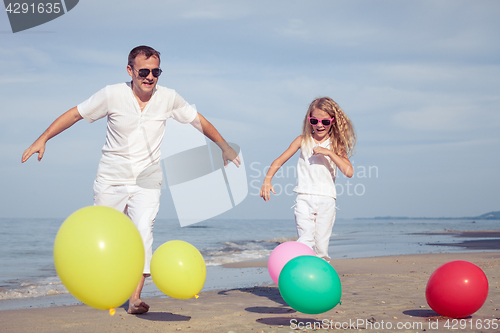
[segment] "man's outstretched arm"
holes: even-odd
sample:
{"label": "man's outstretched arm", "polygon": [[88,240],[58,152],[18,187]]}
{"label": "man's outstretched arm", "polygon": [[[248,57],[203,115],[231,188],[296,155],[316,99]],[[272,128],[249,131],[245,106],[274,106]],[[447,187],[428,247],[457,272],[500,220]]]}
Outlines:
{"label": "man's outstretched arm", "polygon": [[56,119],[46,130],[29,148],[24,151],[22,158],[22,163],[28,160],[34,153],[38,153],[38,161],[41,161],[45,150],[45,146],[47,141],[65,130],[83,118],[78,111],[76,106],[72,108]]}
{"label": "man's outstretched arm", "polygon": [[191,124],[221,148],[223,154],[224,166],[226,167],[229,163],[226,161],[232,161],[238,168],[241,163],[239,156],[233,148],[231,148],[214,126],[202,115],[199,112],[196,118]]}

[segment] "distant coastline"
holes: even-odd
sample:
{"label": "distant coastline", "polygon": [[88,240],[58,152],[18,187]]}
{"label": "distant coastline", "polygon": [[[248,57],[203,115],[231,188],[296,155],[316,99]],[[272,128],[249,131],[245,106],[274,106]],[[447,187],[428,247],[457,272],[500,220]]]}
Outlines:
{"label": "distant coastline", "polygon": [[500,211],[494,211],[492,212],[486,213],[482,215],[473,217],[399,217],[387,216],[383,217],[365,218],[355,218],[355,220],[380,219],[378,220],[462,220],[466,219],[475,220],[500,220]]}

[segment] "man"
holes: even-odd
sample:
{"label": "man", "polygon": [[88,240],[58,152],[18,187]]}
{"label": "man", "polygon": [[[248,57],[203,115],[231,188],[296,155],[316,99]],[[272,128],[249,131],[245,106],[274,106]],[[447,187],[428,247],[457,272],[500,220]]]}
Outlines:
{"label": "man", "polygon": [[23,154],[22,163],[28,160],[33,153],[38,153],[39,162],[44,155],[46,142],[82,119],[92,122],[107,116],[107,132],[106,139],[94,184],[94,204],[113,207],[127,214],[138,228],[144,243],[146,255],[143,275],[135,291],[130,298],[128,313],[139,314],[147,312],[150,307],[139,299],[145,280],[150,274],[149,266],[152,255],[152,234],[153,224],[159,209],[161,189],[160,147],[164,133],[166,120],[171,117],[182,123],[191,123],[222,149],[224,163],[226,167],[229,159],[238,167],[240,163],[238,155],[226,142],[212,124],[201,115],[178,94],[173,90],[156,85],[161,72],[160,65],[160,53],[148,46],[138,46],[129,53],[127,70],[132,79],[131,82],[107,86],[82,103],[61,115],[47,129]]}

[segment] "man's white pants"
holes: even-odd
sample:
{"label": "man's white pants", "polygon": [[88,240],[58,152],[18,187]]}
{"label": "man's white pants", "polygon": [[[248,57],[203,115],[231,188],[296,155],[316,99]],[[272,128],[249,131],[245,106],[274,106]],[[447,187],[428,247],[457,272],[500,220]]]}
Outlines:
{"label": "man's white pants", "polygon": [[150,274],[150,263],[152,256],[153,234],[153,227],[159,208],[159,204],[161,193],[161,189],[151,189],[145,188],[135,185],[110,185],[94,181],[94,204],[111,207],[126,214],[133,222],[138,229],[144,243],[145,255],[145,259],[144,274]]}
{"label": "man's white pants", "polygon": [[318,195],[298,194],[295,207],[295,219],[298,237],[297,241],[305,244],[315,251],[317,256],[322,258],[329,262],[328,250],[330,238],[335,220],[336,213],[335,204],[335,199],[332,197]]}

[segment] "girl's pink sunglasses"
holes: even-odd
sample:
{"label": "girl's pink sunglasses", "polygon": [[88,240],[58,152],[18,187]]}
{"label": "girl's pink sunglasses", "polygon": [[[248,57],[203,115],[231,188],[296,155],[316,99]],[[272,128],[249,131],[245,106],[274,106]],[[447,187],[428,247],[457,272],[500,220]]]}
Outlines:
{"label": "girl's pink sunglasses", "polygon": [[309,117],[309,123],[312,125],[317,125],[321,120],[321,123],[325,126],[330,126],[335,118],[334,117],[330,119],[320,119],[313,117]]}

